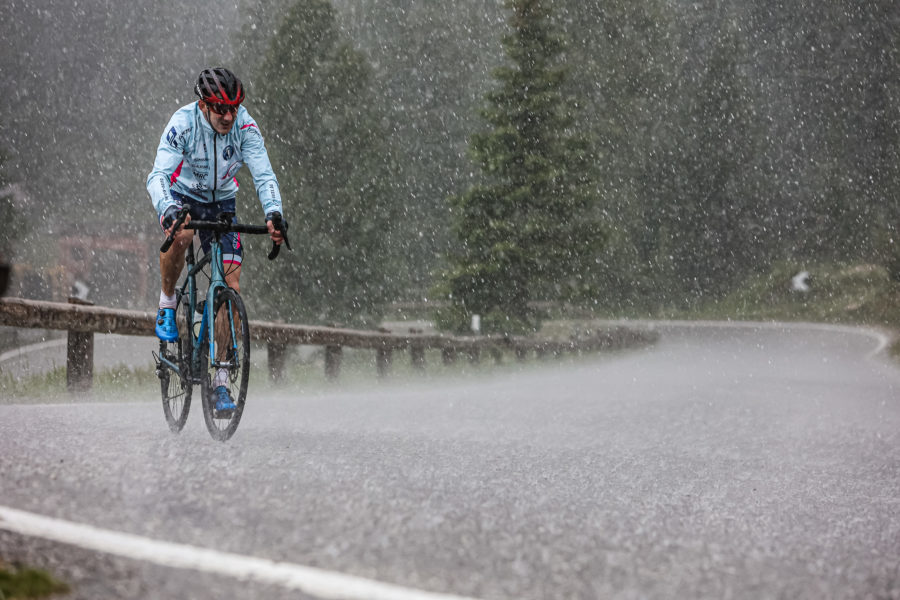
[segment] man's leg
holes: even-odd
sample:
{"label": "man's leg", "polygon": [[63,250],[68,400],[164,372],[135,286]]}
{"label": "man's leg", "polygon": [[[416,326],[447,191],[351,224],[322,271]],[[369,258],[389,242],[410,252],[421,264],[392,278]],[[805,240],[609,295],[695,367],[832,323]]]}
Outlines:
{"label": "man's leg", "polygon": [[[230,327],[224,311],[220,311],[216,316],[216,321],[215,325],[216,331],[217,353],[216,360],[225,360],[230,344]],[[225,266],[226,272],[225,280],[227,285],[239,293],[240,289],[239,284],[241,269],[240,264],[230,264]],[[234,318],[237,319],[238,315],[234,312]]]}
{"label": "man's leg", "polygon": [[159,262],[160,260],[161,287],[162,293],[167,296],[174,296],[176,283],[184,266],[184,261],[187,248],[190,246],[193,236],[193,230],[181,230],[176,236],[172,245],[166,253],[160,253]]}
{"label": "man's leg", "polygon": [[160,253],[161,291],[155,331],[158,338],[167,342],[175,341],[178,337],[177,326],[175,322],[174,310],[176,306],[175,286],[183,266],[186,250],[190,245],[193,235],[193,230],[182,230],[176,236],[173,244],[166,253]]}
{"label": "man's leg", "polygon": [[[231,330],[230,325],[224,305],[216,316],[215,327],[216,351],[216,360],[220,362],[227,360],[231,344],[230,336]],[[215,376],[213,386],[217,391],[218,397],[216,404],[216,410],[220,411],[234,409],[234,402],[227,390],[229,375],[228,370],[219,368]],[[225,264],[226,273],[225,278],[227,286],[238,292],[241,268],[240,264]],[[238,313],[233,310],[233,318],[237,321]]]}
{"label": "man's leg", "polygon": [[226,264],[225,269],[226,273],[225,278],[226,284],[240,294],[240,288],[239,284],[241,272],[241,264]]}

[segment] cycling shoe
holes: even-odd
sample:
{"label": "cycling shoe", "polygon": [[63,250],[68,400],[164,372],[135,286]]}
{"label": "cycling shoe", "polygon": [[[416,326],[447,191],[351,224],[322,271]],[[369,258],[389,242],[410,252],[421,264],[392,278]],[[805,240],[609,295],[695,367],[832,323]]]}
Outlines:
{"label": "cycling shoe", "polygon": [[178,333],[175,315],[175,310],[171,308],[160,308],[158,312],[155,330],[157,337],[164,342],[175,342],[178,338]]}

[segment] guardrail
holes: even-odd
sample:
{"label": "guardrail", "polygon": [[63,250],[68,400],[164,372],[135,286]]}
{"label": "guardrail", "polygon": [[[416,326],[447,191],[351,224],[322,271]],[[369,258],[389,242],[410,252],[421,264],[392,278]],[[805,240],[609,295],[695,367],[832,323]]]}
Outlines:
{"label": "guardrail", "polygon": [[[389,373],[395,351],[409,351],[412,365],[419,370],[425,368],[425,350],[440,349],[443,363],[451,363],[462,353],[475,363],[485,352],[499,362],[505,350],[511,352],[521,361],[531,354],[542,355],[624,348],[651,343],[657,338],[654,332],[621,326],[612,326],[589,335],[562,340],[520,336],[491,336],[465,337],[415,332],[399,333],[385,330],[365,331],[340,328],[285,324],[250,320],[251,339],[266,344],[270,378],[275,382],[281,381],[284,372],[286,351],[290,345],[316,345],[325,348],[325,374],[330,380],[339,377],[343,348],[369,349],[376,352],[376,371],[381,378]],[[106,308],[71,299],[68,304],[15,298],[0,298],[0,325],[15,327],[67,331],[67,388],[74,392],[90,390],[93,377],[93,334],[109,334],[154,336],[155,313]]]}

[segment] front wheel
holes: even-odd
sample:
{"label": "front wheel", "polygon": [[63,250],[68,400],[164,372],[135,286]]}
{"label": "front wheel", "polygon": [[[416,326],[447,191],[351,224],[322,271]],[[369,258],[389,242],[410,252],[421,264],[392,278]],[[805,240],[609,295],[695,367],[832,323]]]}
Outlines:
{"label": "front wheel", "polygon": [[[245,308],[241,298],[235,290],[226,287],[219,290],[214,301],[214,324],[207,332],[207,339],[201,342],[200,363],[200,376],[203,411],[206,424],[211,436],[218,441],[226,441],[233,435],[239,424],[244,408],[249,377],[250,337]],[[232,410],[219,411],[216,406],[220,396],[220,387],[224,387],[235,406]],[[213,333],[216,340],[211,354],[209,338]]]}
{"label": "front wheel", "polygon": [[[188,312],[180,310],[184,304],[180,304],[176,311],[176,322],[178,323],[179,339],[173,342],[166,342],[160,341],[160,348],[157,373],[160,380],[162,401],[165,418],[171,431],[176,434],[182,430],[187,420],[191,404],[192,386],[190,367],[191,347],[191,335],[187,327],[187,322],[180,313]],[[177,367],[178,371],[171,369],[172,364]]]}

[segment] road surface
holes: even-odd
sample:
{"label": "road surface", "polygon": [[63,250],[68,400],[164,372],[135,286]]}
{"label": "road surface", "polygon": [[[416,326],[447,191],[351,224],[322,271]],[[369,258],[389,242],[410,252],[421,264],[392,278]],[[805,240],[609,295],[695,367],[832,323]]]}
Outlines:
{"label": "road surface", "polygon": [[[900,371],[879,351],[885,340],[864,330],[798,326],[668,326],[656,346],[638,351],[505,368],[470,380],[431,379],[309,394],[257,391],[234,438],[224,445],[210,440],[196,412],[181,435],[169,435],[159,405],[147,403],[0,406],[0,559],[48,567],[74,585],[70,598],[262,598],[381,597],[438,598],[440,593],[482,599],[663,598],[900,598]],[[102,552],[14,531],[11,509],[84,527],[75,537],[114,539]],[[150,549],[148,560],[129,555],[127,539]],[[284,569],[283,579],[264,576],[268,564]]]}

